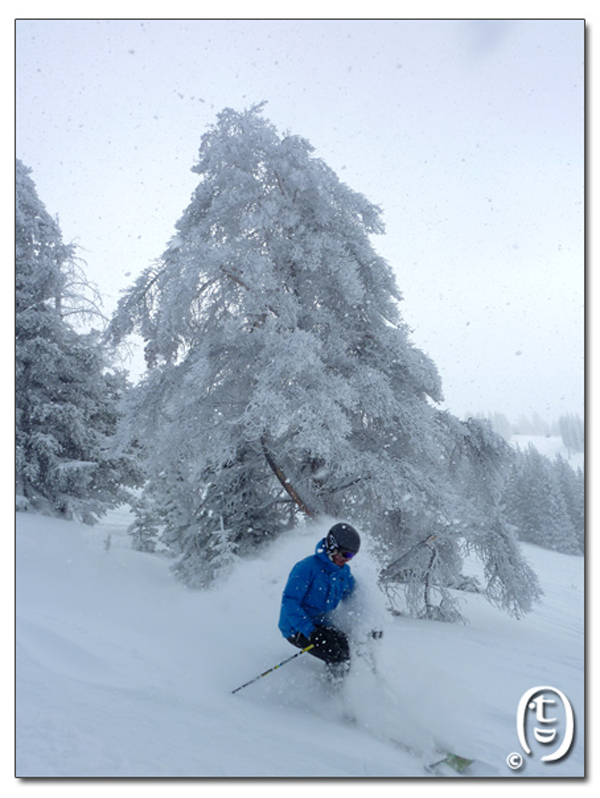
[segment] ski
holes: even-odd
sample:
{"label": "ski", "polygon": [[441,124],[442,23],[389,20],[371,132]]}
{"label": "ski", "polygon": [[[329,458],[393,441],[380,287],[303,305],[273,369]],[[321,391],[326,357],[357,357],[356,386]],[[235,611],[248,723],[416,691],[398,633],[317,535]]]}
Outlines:
{"label": "ski", "polygon": [[476,760],[469,759],[450,753],[441,759],[425,766],[426,772],[436,775],[441,775],[441,771],[437,769],[441,766],[446,765],[458,773],[462,773]]}

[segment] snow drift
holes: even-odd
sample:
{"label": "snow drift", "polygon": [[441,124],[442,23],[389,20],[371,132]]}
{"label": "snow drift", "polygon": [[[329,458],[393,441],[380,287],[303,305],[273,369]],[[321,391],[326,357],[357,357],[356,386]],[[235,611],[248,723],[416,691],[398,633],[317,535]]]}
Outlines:
{"label": "snow drift", "polygon": [[[323,679],[321,663],[305,654],[235,695],[230,691],[295,652],[277,630],[280,597],[291,565],[311,551],[324,529],[311,523],[279,538],[262,557],[237,563],[228,579],[203,592],[192,591],[175,580],[162,556],[132,551],[126,529],[131,518],[121,510],[94,528],[26,513],[17,513],[17,677],[16,772],[18,777],[424,777],[423,763],[437,746],[477,760],[467,772],[474,776],[527,777],[583,776],[584,763],[584,560],[526,545],[523,551],[539,576],[545,595],[532,613],[519,622],[499,612],[477,594],[463,594],[468,625],[445,624],[391,616],[375,584],[376,569],[367,545],[351,566],[362,588],[351,619],[356,642],[371,625],[384,629],[384,638],[369,645],[376,673],[365,658],[355,657],[352,671],[341,693],[332,695]],[[520,750],[514,718],[521,695],[536,685],[551,685],[567,694],[575,713],[576,735],[570,753],[558,763],[542,763],[539,746],[518,772],[506,766],[507,755]]]}

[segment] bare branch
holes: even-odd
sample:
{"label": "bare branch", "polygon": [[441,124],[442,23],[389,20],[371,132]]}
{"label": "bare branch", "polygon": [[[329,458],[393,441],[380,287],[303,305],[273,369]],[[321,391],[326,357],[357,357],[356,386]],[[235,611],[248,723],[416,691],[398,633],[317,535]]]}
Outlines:
{"label": "bare branch", "polygon": [[312,518],[317,518],[317,513],[309,507],[302,499],[294,488],[290,483],[282,470],[275,462],[267,446],[264,436],[261,439],[262,448],[266,459],[273,472],[283,487],[291,497],[298,507],[307,515]]}

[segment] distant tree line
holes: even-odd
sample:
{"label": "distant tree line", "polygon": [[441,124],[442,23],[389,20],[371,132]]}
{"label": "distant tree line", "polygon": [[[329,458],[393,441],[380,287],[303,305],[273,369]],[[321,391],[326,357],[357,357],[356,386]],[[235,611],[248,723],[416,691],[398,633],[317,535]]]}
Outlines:
{"label": "distant tree line", "polygon": [[561,415],[557,420],[550,422],[543,419],[539,414],[535,413],[530,416],[521,415],[516,422],[511,422],[503,413],[495,412],[487,416],[495,431],[507,439],[517,435],[543,436],[545,437],[560,436],[563,444],[567,449],[569,459],[574,454],[584,452],[585,442],[584,422],[578,414],[569,414]]}
{"label": "distant tree line", "polygon": [[569,414],[560,417],[558,423],[560,434],[564,445],[568,451],[569,458],[572,453],[579,453],[584,451],[585,440],[583,420],[577,415]]}
{"label": "distant tree line", "polygon": [[506,519],[515,527],[520,540],[565,553],[580,555],[584,553],[585,491],[584,476],[581,469],[574,470],[564,458],[559,454],[552,460],[542,454],[530,443],[525,451],[518,450],[513,456],[513,461],[504,487],[502,500]]}

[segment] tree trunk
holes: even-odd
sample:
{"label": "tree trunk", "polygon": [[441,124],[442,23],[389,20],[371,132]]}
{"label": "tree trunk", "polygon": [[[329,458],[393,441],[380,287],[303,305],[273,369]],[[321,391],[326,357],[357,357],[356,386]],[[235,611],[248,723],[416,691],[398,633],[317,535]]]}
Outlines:
{"label": "tree trunk", "polygon": [[267,462],[280,483],[296,504],[305,514],[312,518],[317,518],[317,513],[308,506],[302,499],[294,488],[290,483],[281,468],[277,465],[270,452],[267,446],[264,436],[261,439],[262,448]]}

